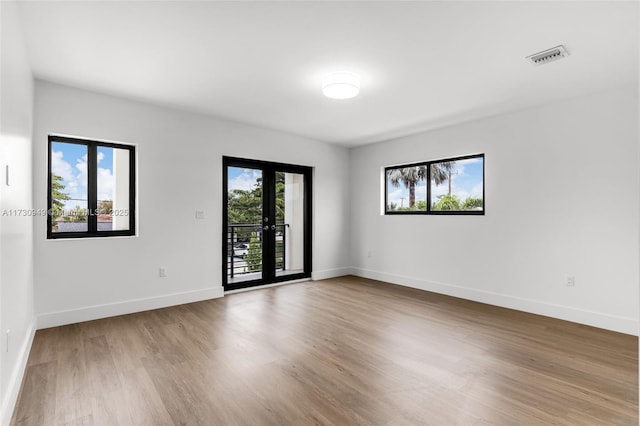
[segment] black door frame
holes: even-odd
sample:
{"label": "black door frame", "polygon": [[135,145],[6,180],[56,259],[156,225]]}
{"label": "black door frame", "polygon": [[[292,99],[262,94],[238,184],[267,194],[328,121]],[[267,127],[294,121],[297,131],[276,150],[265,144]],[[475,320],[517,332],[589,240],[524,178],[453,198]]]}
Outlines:
{"label": "black door frame", "polygon": [[[223,286],[226,291],[312,277],[311,276],[312,260],[312,167],[224,156],[223,161],[222,246],[222,272]],[[304,207],[303,211],[304,231],[304,245],[303,272],[299,273],[280,276],[275,276],[275,238],[263,238],[263,263],[262,278],[234,283],[228,283],[228,167],[243,167],[263,170],[263,225],[265,217],[270,217],[270,223],[275,223],[275,206],[276,202],[275,179],[275,172],[285,172],[301,174],[304,176]],[[233,256],[233,247],[231,255]]]}

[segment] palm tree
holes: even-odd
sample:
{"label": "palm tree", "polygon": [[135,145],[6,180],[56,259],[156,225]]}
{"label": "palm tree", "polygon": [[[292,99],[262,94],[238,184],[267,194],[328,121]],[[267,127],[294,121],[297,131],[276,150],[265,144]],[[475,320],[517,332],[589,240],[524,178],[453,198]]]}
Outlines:
{"label": "palm tree", "polygon": [[448,195],[451,195],[452,185],[452,180],[451,178],[452,172],[456,163],[455,161],[451,161],[447,162],[443,162],[437,163],[431,165],[431,177],[433,181],[436,185],[439,185],[446,181],[448,182]]}
{"label": "palm tree", "polygon": [[416,184],[426,178],[426,166],[415,166],[413,167],[407,167],[394,169],[387,172],[387,180],[395,187],[399,187],[401,183],[407,188],[409,189],[409,208],[413,208],[415,205],[415,190]]}

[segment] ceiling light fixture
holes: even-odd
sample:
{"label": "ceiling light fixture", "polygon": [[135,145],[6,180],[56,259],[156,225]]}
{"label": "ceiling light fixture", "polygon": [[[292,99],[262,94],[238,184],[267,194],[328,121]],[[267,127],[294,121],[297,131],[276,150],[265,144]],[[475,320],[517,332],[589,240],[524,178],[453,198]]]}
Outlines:
{"label": "ceiling light fixture", "polygon": [[352,98],[358,95],[360,91],[360,79],[358,75],[348,72],[343,71],[339,72],[335,72],[326,76],[323,80],[322,89],[325,96],[332,99],[347,99]]}

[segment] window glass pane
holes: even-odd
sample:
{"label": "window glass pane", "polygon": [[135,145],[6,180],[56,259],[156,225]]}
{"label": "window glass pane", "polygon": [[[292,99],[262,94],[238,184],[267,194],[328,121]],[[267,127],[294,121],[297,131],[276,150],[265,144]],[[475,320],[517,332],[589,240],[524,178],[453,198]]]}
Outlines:
{"label": "window glass pane", "polygon": [[276,277],[304,272],[304,210],[305,204],[304,189],[305,183],[303,174],[286,172],[276,172],[276,228],[275,245],[276,267]]}
{"label": "window glass pane", "polygon": [[135,183],[131,176],[134,171],[134,148],[125,145],[101,143],[96,141],[53,136],[49,135],[50,151],[50,214],[49,219],[51,223],[47,238],[68,238],[117,235],[135,235],[133,223],[134,206],[130,204],[130,199],[135,193]]}
{"label": "window glass pane", "polygon": [[77,232],[86,232],[88,228],[87,221],[88,205],[87,196],[88,192],[87,187],[87,158],[88,150],[86,145],[60,142],[52,142],[51,147],[51,196],[52,200],[51,217],[52,233]]}
{"label": "window glass pane", "polygon": [[438,162],[431,165],[431,211],[483,211],[484,204],[483,199],[483,157]]}
{"label": "window glass pane", "polygon": [[260,278],[262,273],[262,253],[263,249],[262,228],[263,215],[262,206],[262,186],[263,176],[261,170],[255,169],[229,166],[227,170],[228,203],[227,208],[228,219],[227,242],[228,257],[227,262],[228,268],[227,272],[229,283],[235,283]]}
{"label": "window glass pane", "polygon": [[386,186],[387,200],[386,211],[391,212],[414,211],[427,211],[426,178],[426,166],[422,165],[421,166],[401,167],[386,170]]}
{"label": "window glass pane", "polygon": [[129,150],[125,149],[97,146],[97,231],[130,230],[130,208],[129,204],[130,178],[130,165]]}

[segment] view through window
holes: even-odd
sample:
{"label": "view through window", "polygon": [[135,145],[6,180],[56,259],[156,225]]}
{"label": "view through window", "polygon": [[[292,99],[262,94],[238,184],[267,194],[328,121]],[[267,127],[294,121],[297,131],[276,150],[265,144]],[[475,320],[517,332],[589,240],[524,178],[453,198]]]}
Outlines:
{"label": "view through window", "polygon": [[133,168],[134,150],[132,146],[63,137],[52,136],[49,140],[49,219],[48,238],[54,238],[123,235],[134,235],[134,172]]}
{"label": "view through window", "polygon": [[475,155],[385,168],[385,214],[484,214],[484,154]]}

